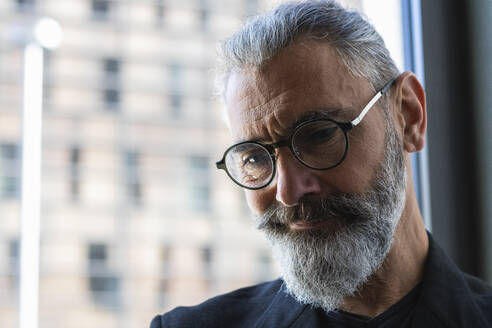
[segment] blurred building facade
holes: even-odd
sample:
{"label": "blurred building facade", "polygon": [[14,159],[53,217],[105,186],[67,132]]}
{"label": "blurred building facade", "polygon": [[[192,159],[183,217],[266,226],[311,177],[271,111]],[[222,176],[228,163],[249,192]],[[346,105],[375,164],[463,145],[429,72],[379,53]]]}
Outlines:
{"label": "blurred building facade", "polygon": [[[45,53],[45,75],[43,136],[40,286],[40,327],[141,327],[149,324],[152,316],[177,306],[195,304],[213,295],[275,277],[277,272],[266,242],[254,229],[242,192],[214,167],[230,140],[221,116],[220,102],[213,98],[213,68],[215,64],[217,42],[239,27],[242,19],[267,5],[261,0],[237,0],[225,1],[203,0],[9,0],[0,2],[0,256],[0,327],[18,326],[18,282],[19,264],[21,128],[23,48],[8,38],[15,26],[31,24],[36,17],[48,16],[58,20],[63,27],[64,41],[58,50]],[[351,6],[361,6],[357,1],[350,1]]]}

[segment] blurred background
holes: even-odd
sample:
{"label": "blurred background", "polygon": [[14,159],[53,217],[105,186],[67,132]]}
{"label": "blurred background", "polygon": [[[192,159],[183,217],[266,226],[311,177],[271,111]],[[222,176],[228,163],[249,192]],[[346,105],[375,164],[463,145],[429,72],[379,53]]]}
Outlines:
{"label": "blurred background", "polygon": [[[39,297],[39,319],[34,318],[31,327],[55,328],[110,327],[147,327],[154,315],[181,305],[192,305],[223,292],[277,277],[278,271],[263,236],[255,231],[241,189],[232,184],[223,172],[216,171],[215,164],[231,141],[221,117],[221,102],[213,96],[217,43],[239,28],[244,20],[280,1],[257,0],[0,0],[0,327],[20,327],[20,273],[22,225],[27,210],[22,208],[22,150],[25,134],[23,108],[29,100],[23,100],[28,60],[24,56],[34,24],[42,17],[51,17],[60,24],[64,38],[59,48],[43,50],[43,103],[41,163],[29,162],[32,167],[41,167],[39,250],[39,290],[27,290]],[[492,139],[491,34],[492,5],[490,0],[451,1],[383,0],[345,0],[343,5],[363,11],[383,36],[400,69],[413,70],[425,84],[428,95],[428,141],[426,150],[412,158],[419,200],[427,227],[461,268],[492,282]]]}

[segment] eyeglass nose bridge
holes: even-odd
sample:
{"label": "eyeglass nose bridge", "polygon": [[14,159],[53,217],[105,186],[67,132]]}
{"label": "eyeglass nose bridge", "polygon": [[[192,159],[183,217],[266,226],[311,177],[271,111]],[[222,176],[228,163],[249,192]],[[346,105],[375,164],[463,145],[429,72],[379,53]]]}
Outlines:
{"label": "eyeglass nose bridge", "polygon": [[275,150],[282,147],[288,147],[291,153],[297,161],[298,161],[302,164],[305,165],[300,159],[300,153],[296,152],[292,145],[292,136],[291,138],[283,140],[278,141],[278,142],[266,145],[265,146],[265,147],[268,151],[272,159],[273,163],[273,175],[277,174],[276,173],[276,168],[277,156]]}
{"label": "eyeglass nose bridge", "polygon": [[292,144],[291,139],[284,139],[286,140],[281,140],[275,143],[265,145],[265,147],[268,151],[273,160],[274,164],[275,164],[277,157],[275,151],[277,149],[283,147],[288,147],[291,152],[291,154],[292,152],[296,158],[295,151],[292,147]]}
{"label": "eyeglass nose bridge", "polygon": [[285,139],[287,140],[282,140],[275,143],[270,144],[266,145],[268,150],[271,154],[274,154],[275,150],[275,149],[280,148],[286,146],[290,149],[291,148],[291,144],[290,139]]}

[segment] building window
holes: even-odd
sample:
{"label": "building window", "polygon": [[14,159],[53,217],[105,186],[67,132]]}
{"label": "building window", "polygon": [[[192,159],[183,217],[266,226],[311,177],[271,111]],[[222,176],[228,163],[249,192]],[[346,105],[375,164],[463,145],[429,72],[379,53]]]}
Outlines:
{"label": "building window", "polygon": [[105,89],[104,92],[104,104],[105,102],[107,108],[110,109],[117,109],[119,105],[120,101],[120,91],[116,89]]}
{"label": "building window", "polygon": [[71,197],[74,202],[79,200],[80,190],[80,160],[81,152],[79,147],[75,146],[70,151],[70,191]]}
{"label": "building window", "polygon": [[212,264],[212,259],[213,261],[212,254],[212,249],[208,246],[201,248],[201,254],[203,266],[205,280],[208,288],[210,288],[213,279]]}
{"label": "building window", "polygon": [[111,268],[108,257],[108,248],[106,244],[100,243],[91,243],[88,248],[89,276],[89,288],[93,302],[99,305],[110,307],[117,307],[119,304],[120,280]]}
{"label": "building window", "polygon": [[33,0],[15,0],[16,6],[18,11],[23,12],[30,12],[34,10],[35,6],[35,1]]}
{"label": "building window", "polygon": [[110,4],[108,0],[92,0],[92,14],[94,19],[101,20],[106,20],[108,17],[110,8]]}
{"label": "building window", "polygon": [[19,148],[17,144],[0,144],[0,198],[6,199],[15,198],[19,196],[20,192],[20,160]]}
{"label": "building window", "polygon": [[112,110],[117,110],[119,107],[121,99],[120,98],[120,83],[121,62],[119,58],[109,57],[103,59],[103,85],[103,99],[104,103],[107,109]]}
{"label": "building window", "polygon": [[171,262],[170,260],[171,246],[164,246],[161,251],[161,267],[159,287],[159,303],[161,306],[165,306],[167,301],[169,291],[170,273],[170,266]]}
{"label": "building window", "polygon": [[207,29],[209,21],[210,12],[209,7],[208,0],[198,0],[198,20],[200,24],[200,26],[199,24],[200,29]]}
{"label": "building window", "polygon": [[168,78],[169,84],[168,89],[170,93],[171,116],[176,119],[181,116],[182,108],[182,94],[181,96],[182,91],[181,87],[182,83],[181,84],[182,76],[182,66],[177,63],[172,63],[168,65]]}
{"label": "building window", "polygon": [[112,74],[116,75],[119,74],[120,70],[120,60],[115,58],[105,58],[104,61],[104,70],[106,73],[107,74]]}
{"label": "building window", "polygon": [[14,293],[18,290],[19,284],[18,286],[19,281],[20,265],[20,248],[18,239],[14,239],[9,242],[9,252],[8,256],[9,260],[9,280],[10,288]]}
{"label": "building window", "polygon": [[181,95],[177,94],[172,94],[171,97],[171,116],[175,119],[179,118],[181,115],[182,102],[182,98]]}
{"label": "building window", "polygon": [[140,154],[136,151],[126,151],[124,155],[124,173],[125,175],[124,180],[126,183],[126,191],[127,197],[130,202],[135,205],[140,205],[141,201],[142,194],[140,177],[139,170],[139,160]]}
{"label": "building window", "polygon": [[165,1],[163,0],[156,0],[156,5],[155,9],[156,17],[156,22],[158,26],[162,26],[162,25],[164,21],[166,10]]}
{"label": "building window", "polygon": [[206,275],[210,275],[211,271],[212,255],[212,251],[210,247],[207,246],[202,248],[202,257],[205,271]]}
{"label": "building window", "polygon": [[210,188],[209,165],[210,161],[208,157],[204,156],[191,156],[189,159],[189,168],[190,188],[190,195],[189,199],[191,203],[191,208],[199,212],[206,212],[210,211]]}

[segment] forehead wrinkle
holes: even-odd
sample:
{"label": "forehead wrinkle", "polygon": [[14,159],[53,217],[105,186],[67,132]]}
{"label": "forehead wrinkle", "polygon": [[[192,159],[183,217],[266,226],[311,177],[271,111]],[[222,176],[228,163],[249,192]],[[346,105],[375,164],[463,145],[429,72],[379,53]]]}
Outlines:
{"label": "forehead wrinkle", "polygon": [[261,117],[251,118],[247,120],[242,120],[242,125],[241,125],[244,129],[242,135],[247,138],[241,141],[249,140],[253,140],[265,142],[273,142],[280,139],[285,137],[285,136],[289,130],[288,122],[280,117],[279,111],[272,110],[268,112],[265,116]]}
{"label": "forehead wrinkle", "polygon": [[241,112],[241,116],[248,116],[252,122],[256,122],[267,118],[272,115],[279,119],[279,113],[286,110],[279,110],[285,105],[289,105],[289,95],[288,97],[289,90],[294,88],[290,88],[287,90],[281,91],[281,92],[270,97],[262,97],[265,101],[260,104],[250,107],[246,110]]}
{"label": "forehead wrinkle", "polygon": [[278,111],[273,111],[271,116],[271,120],[266,125],[268,131],[268,135],[271,139],[272,142],[275,142],[286,137],[286,134],[288,134],[290,127],[290,122],[289,122],[281,117],[282,112]]}
{"label": "forehead wrinkle", "polygon": [[[278,83],[264,81],[260,82],[256,80],[253,86],[249,86],[251,89],[244,93],[242,98],[243,106],[237,107],[237,114],[239,119],[245,127],[250,129],[255,138],[260,138],[265,140],[275,140],[285,135],[289,130],[291,122],[286,118],[291,111],[289,107],[294,105],[299,96],[290,91],[297,89],[300,83],[296,81],[284,80]],[[273,85],[277,86],[274,88],[270,87]]]}
{"label": "forehead wrinkle", "polygon": [[263,139],[266,143],[287,136],[303,112],[324,109],[344,109],[339,117],[345,120],[354,118],[348,112],[357,114],[366,98],[366,87],[356,83],[357,79],[350,75],[344,66],[339,63],[331,47],[317,43],[312,45],[313,49],[304,45],[292,48],[278,55],[260,69],[244,69],[232,73],[228,83],[226,104],[230,105],[228,112],[233,129],[233,137],[237,140]]}

